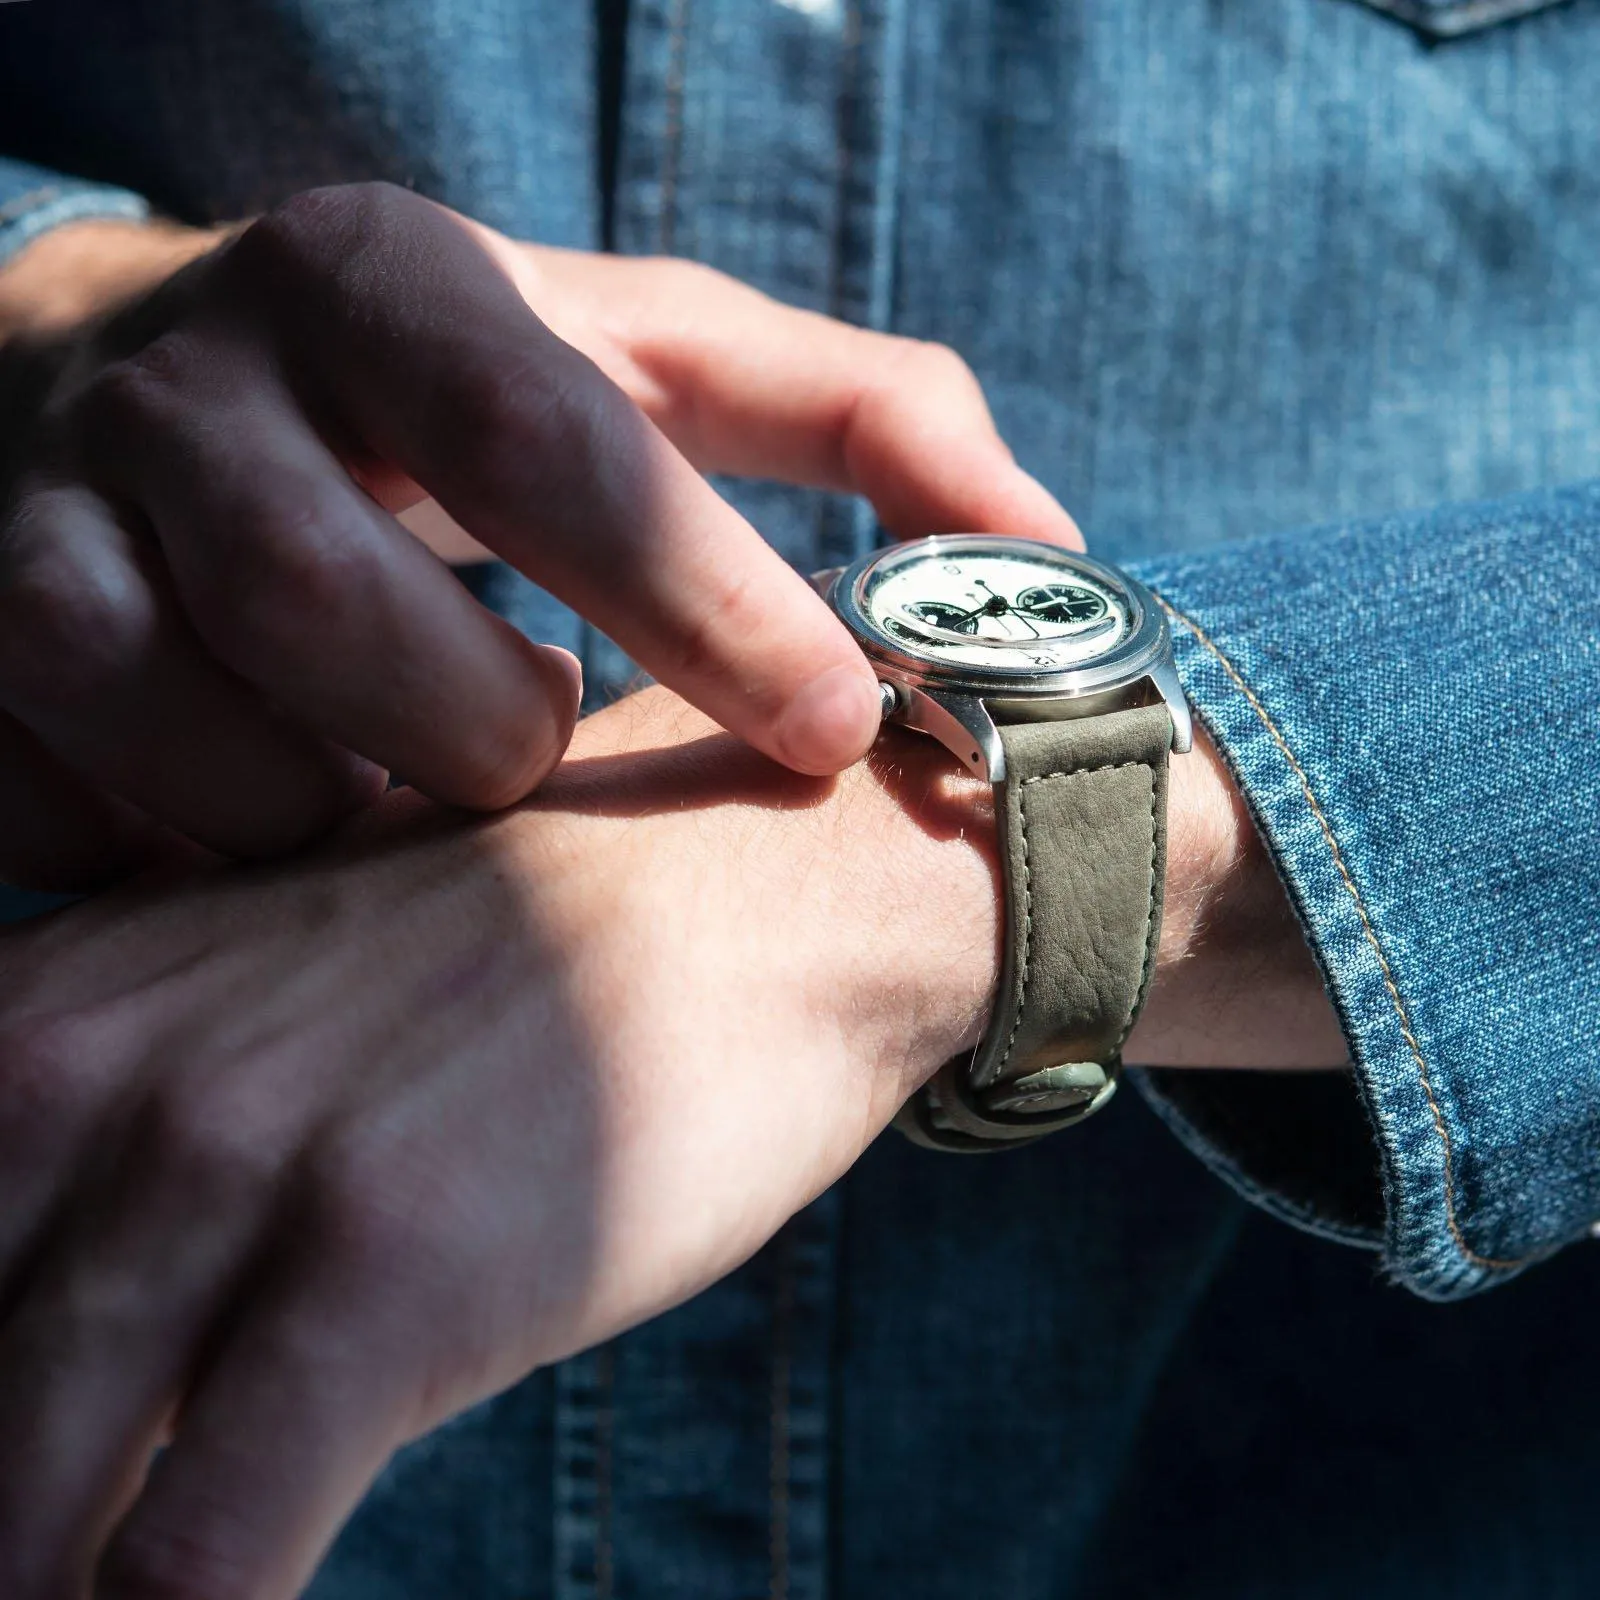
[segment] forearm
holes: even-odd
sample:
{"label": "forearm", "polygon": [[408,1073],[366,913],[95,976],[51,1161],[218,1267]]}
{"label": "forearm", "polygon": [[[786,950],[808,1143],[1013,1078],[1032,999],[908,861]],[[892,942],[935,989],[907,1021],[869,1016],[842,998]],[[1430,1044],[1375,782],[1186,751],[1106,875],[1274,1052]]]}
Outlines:
{"label": "forearm", "polygon": [[[538,1367],[610,1338],[726,1274],[854,1163],[920,1081],[982,1034],[996,981],[1000,898],[990,797],[930,741],[887,731],[870,759],[831,779],[796,776],[654,689],[583,723],[569,759],[528,804],[491,818],[466,818],[397,792],[328,847],[271,870],[217,870],[100,898],[0,940],[0,1062],[21,1098],[0,1121],[0,1206],[13,1250],[48,1250],[32,1281],[70,1287],[18,1312],[51,1361],[12,1367],[8,1396],[23,1440],[88,1392],[172,1394],[179,1425],[139,1516],[205,1539],[204,1517],[261,1517],[274,1593],[297,1593],[355,1495],[396,1444]],[[1219,929],[1252,924],[1253,853],[1205,757],[1183,762],[1174,788],[1173,899],[1155,1005],[1184,1039],[1185,988],[1166,975],[1206,961]],[[262,1478],[217,1495],[211,1439]],[[58,1240],[44,1222],[66,1211],[84,1221]],[[281,1461],[333,1462],[318,1475],[278,1472]],[[81,1172],[116,1174],[113,1187],[82,1193]],[[172,1488],[188,1461],[203,1504]]]}
{"label": "forearm", "polygon": [[[598,1142],[560,1155],[600,1197],[603,1266],[582,1294],[557,1298],[555,1346],[576,1348],[668,1304],[737,1264],[799,1206],[837,1180],[940,1064],[981,1039],[1000,966],[1001,891],[991,794],[931,741],[889,728],[867,760],[832,779],[805,778],[769,762],[663,689],[648,689],[580,723],[568,758],[529,802],[495,819],[463,823],[400,794],[355,825],[356,866],[334,874],[307,863],[335,904],[363,898],[362,921],[385,929],[375,945],[354,929],[335,941],[357,972],[337,983],[341,995],[360,995],[370,966],[388,973],[417,964],[409,945],[386,957],[395,907],[404,906],[401,928],[425,929],[431,974],[399,996],[389,976],[378,998],[393,1026],[441,1030],[469,998],[474,1019],[494,1007],[479,996],[488,962],[556,966],[567,1035],[593,1041],[577,1093]],[[1221,765],[1205,748],[1177,761],[1172,788],[1168,915],[1139,1055],[1193,1064],[1335,1065],[1344,1060],[1343,1040]],[[541,1033],[524,1046],[533,1070],[553,1046]],[[683,1197],[681,1215],[662,1217],[664,1194]],[[258,900],[249,915],[270,926],[274,911]]]}

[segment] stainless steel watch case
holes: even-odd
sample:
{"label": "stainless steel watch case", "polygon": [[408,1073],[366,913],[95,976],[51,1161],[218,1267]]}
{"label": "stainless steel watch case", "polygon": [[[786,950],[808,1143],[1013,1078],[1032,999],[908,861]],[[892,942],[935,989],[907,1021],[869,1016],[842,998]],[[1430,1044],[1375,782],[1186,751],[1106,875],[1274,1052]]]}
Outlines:
{"label": "stainless steel watch case", "polygon": [[1078,552],[1051,551],[1102,584],[1127,595],[1130,613],[1128,633],[1110,651],[1077,668],[1043,671],[1035,667],[986,670],[920,658],[899,647],[871,622],[862,601],[873,570],[888,557],[922,549],[931,558],[943,553],[1013,553],[1029,541],[986,535],[948,535],[876,550],[847,566],[816,573],[812,580],[861,645],[884,688],[884,718],[936,738],[976,775],[995,785],[1006,781],[1005,759],[998,726],[1093,716],[1135,705],[1165,702],[1172,717],[1174,752],[1187,752],[1192,746],[1192,718],[1176,672],[1167,617],[1146,588],[1120,570]]}

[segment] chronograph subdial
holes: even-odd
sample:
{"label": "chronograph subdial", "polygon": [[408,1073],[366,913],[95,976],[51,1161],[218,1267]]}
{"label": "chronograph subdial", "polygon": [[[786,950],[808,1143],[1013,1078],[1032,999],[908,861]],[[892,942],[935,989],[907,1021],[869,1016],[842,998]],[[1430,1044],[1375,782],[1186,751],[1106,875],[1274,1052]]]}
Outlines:
{"label": "chronograph subdial", "polygon": [[985,609],[983,604],[972,610],[938,600],[913,601],[903,609],[911,618],[943,631],[965,635],[975,635],[978,630],[978,622]]}
{"label": "chronograph subdial", "polygon": [[885,625],[902,637],[934,641],[959,639],[989,646],[1007,646],[1041,638],[1041,629],[1008,606],[987,604],[968,611],[937,601],[918,600],[909,603],[884,618]]}
{"label": "chronograph subdial", "polygon": [[1101,632],[1111,624],[1108,605],[1101,595],[1078,584],[1056,583],[1027,587],[1013,600],[978,577],[964,599],[975,603],[923,597],[902,601],[896,616],[885,619],[891,630],[903,637],[960,637],[998,646],[1018,646]]}
{"label": "chronograph subdial", "polygon": [[1081,626],[1096,622],[1107,615],[1108,607],[1103,596],[1079,585],[1063,583],[1053,583],[1028,588],[1018,595],[1013,608],[1030,616],[1049,622],[1072,626]]}

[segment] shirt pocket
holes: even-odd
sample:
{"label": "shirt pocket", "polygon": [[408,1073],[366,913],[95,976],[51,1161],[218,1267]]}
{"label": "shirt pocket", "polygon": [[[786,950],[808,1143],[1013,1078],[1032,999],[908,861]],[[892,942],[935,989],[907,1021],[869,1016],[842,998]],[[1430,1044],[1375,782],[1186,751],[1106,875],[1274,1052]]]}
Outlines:
{"label": "shirt pocket", "polygon": [[1461,37],[1519,17],[1567,4],[1570,0],[1359,0],[1373,9],[1386,13],[1411,26],[1429,38],[1442,40]]}

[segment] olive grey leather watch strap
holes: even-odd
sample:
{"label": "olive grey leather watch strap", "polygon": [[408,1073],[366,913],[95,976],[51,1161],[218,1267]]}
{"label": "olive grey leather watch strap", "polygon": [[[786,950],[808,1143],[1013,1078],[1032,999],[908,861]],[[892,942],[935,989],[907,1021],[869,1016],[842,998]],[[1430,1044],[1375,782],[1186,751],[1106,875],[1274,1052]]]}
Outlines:
{"label": "olive grey leather watch strap", "polygon": [[1005,757],[1005,780],[996,790],[999,837],[1006,882],[1005,948],[997,1000],[987,1035],[973,1054],[952,1060],[900,1111],[896,1125],[916,1142],[945,1150],[989,1151],[1041,1136],[1080,1120],[1104,1103],[1114,1091],[1121,1050],[1145,999],[1158,945],[1165,864],[1167,777],[1173,730],[1170,710],[1158,704],[1084,718],[1003,726],[998,730]]}

